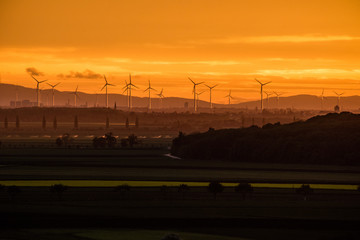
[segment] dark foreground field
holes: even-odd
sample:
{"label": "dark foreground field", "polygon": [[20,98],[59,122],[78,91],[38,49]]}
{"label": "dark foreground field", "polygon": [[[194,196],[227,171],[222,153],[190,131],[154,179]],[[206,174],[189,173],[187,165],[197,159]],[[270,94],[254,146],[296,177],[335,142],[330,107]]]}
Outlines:
{"label": "dark foreground field", "polygon": [[[360,235],[360,193],[353,187],[349,190],[316,188],[312,194],[308,195],[306,200],[291,187],[304,183],[315,184],[343,184],[347,186],[357,186],[360,181],[360,168],[351,166],[332,166],[281,164],[258,164],[215,161],[198,161],[175,159],[163,155],[169,151],[165,148],[107,149],[97,150],[93,149],[39,148],[38,149],[0,149],[0,180],[3,185],[10,181],[18,181],[20,192],[12,195],[7,191],[8,185],[0,191],[1,239],[97,239],[102,240],[113,239],[130,240],[134,239],[151,240],[161,239],[168,233],[177,233],[183,240],[203,240],[276,239],[358,239]],[[129,191],[116,191],[114,187],[104,186],[90,187],[70,185],[59,197],[56,193],[50,193],[48,185],[33,186],[29,180],[55,181],[96,180],[101,182],[121,180],[153,182],[162,181],[198,182],[203,184],[197,187],[189,184],[189,190],[179,192],[177,185],[141,187],[135,184],[130,186]],[[234,187],[226,184],[238,182],[290,184],[288,188],[270,187],[255,187],[253,193],[245,196],[234,191]],[[215,197],[206,187],[209,182],[215,180],[223,182],[226,188]]]}

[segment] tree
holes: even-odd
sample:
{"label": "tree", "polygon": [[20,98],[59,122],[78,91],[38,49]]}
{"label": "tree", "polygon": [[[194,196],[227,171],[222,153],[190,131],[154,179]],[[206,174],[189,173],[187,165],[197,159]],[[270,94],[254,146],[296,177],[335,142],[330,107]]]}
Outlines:
{"label": "tree", "polygon": [[53,127],[55,131],[57,128],[57,119],[55,115],[53,122]]}
{"label": "tree", "polygon": [[117,143],[117,139],[113,136],[112,132],[107,133],[105,134],[105,138],[107,142],[108,147],[112,148],[115,147],[116,143]]}
{"label": "tree", "polygon": [[45,116],[43,116],[42,123],[42,129],[45,130],[46,128],[46,120]]}
{"label": "tree", "polygon": [[106,117],[106,129],[109,129],[110,126],[109,117]]}
{"label": "tree", "polygon": [[79,116],[75,115],[74,120],[74,129],[77,130],[78,130],[78,117]]}
{"label": "tree", "polygon": [[93,140],[93,144],[94,148],[105,148],[107,144],[107,141],[105,137],[95,137]]}
{"label": "tree", "polygon": [[224,187],[223,186],[220,182],[214,181],[215,182],[210,182],[208,188],[209,191],[213,194],[214,198],[215,200],[216,198],[218,193],[220,193],[224,191]]}
{"label": "tree", "polygon": [[304,202],[305,200],[306,202],[308,195],[309,195],[313,193],[313,189],[311,188],[309,184],[302,184],[300,188],[296,189],[296,193],[302,195],[303,195]]}
{"label": "tree", "polygon": [[188,185],[186,184],[180,184],[180,186],[178,188],[178,192],[182,193],[182,197],[184,200],[184,197],[185,193],[189,191],[190,189]]}
{"label": "tree", "polygon": [[7,129],[8,127],[8,119],[5,115],[4,124],[4,128]]}
{"label": "tree", "polygon": [[17,195],[21,192],[20,188],[18,186],[12,185],[14,186],[9,186],[7,187],[7,191],[9,195],[10,199],[11,200],[13,201]]}
{"label": "tree", "polygon": [[162,185],[160,188],[160,192],[162,193],[163,199],[166,199],[168,195],[169,191],[169,187],[166,185]]}
{"label": "tree", "polygon": [[128,192],[130,192],[130,190],[131,190],[129,185],[127,184],[124,184],[116,186],[114,190],[117,192],[121,193],[119,194],[125,197]]}
{"label": "tree", "polygon": [[20,127],[20,120],[18,115],[16,115],[16,129],[19,129]]}
{"label": "tree", "polygon": [[65,145],[66,146],[71,143],[72,143],[73,139],[74,138],[71,138],[70,134],[67,133],[63,134],[60,138],[59,136],[56,140],[56,144],[59,146]]}
{"label": "tree", "polygon": [[63,192],[67,190],[67,186],[66,186],[62,184],[53,184],[55,185],[51,185],[49,191],[50,189],[50,192],[54,194],[55,192],[57,195],[59,200],[63,199],[62,198],[62,196]]}
{"label": "tree", "polygon": [[253,193],[253,186],[252,188],[251,184],[247,183],[239,183],[235,188],[235,192],[239,192],[238,193],[242,194],[243,199],[245,199],[247,194],[249,194]]}
{"label": "tree", "polygon": [[129,126],[129,119],[127,117],[126,120],[125,126],[128,130]]}
{"label": "tree", "polygon": [[160,240],[181,240],[181,238],[177,235],[173,233],[171,233],[166,235]]}
{"label": "tree", "polygon": [[139,121],[138,117],[136,117],[135,122],[135,128],[139,128]]}
{"label": "tree", "polygon": [[128,141],[129,145],[131,148],[136,144],[138,144],[138,141],[137,136],[136,136],[133,134],[132,134],[128,136]]}

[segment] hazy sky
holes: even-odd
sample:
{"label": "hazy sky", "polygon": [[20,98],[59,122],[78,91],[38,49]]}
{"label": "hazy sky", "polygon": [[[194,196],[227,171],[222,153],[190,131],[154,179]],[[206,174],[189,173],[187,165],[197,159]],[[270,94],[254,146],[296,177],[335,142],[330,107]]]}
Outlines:
{"label": "hazy sky", "polygon": [[[39,79],[48,79],[52,83],[61,82],[58,90],[74,90],[79,83],[79,90],[91,93],[99,92],[103,84],[100,75],[105,74],[116,87],[109,88],[109,92],[120,92],[130,72],[134,75],[134,83],[144,90],[148,79],[151,79],[153,87],[159,89],[164,88],[164,96],[191,97],[192,86],[187,77],[210,84],[219,84],[218,90],[214,90],[214,99],[218,102],[226,102],[225,96],[230,88],[235,98],[255,99],[259,97],[259,87],[254,78],[265,81],[273,81],[265,89],[269,91],[276,91],[291,95],[304,93],[320,95],[323,87],[326,95],[334,95],[333,90],[346,92],[346,95],[360,95],[360,0],[354,0],[277,0],[228,1],[224,0],[161,0],[102,1],[30,0],[25,1],[11,0],[0,0],[0,70],[2,82],[18,84],[35,88],[35,84],[27,72],[36,71],[40,72]],[[134,93],[138,96],[147,96],[140,90]],[[204,94],[200,97],[207,101],[208,95]]]}

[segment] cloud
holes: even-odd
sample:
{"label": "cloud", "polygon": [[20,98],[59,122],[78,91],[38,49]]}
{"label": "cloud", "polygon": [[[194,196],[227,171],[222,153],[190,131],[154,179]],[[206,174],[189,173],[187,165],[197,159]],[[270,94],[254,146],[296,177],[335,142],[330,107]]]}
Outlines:
{"label": "cloud", "polygon": [[100,74],[94,72],[88,69],[86,69],[86,70],[82,72],[78,72],[70,71],[70,74],[58,74],[57,76],[61,78],[77,78],[94,79],[100,78],[104,77]]}
{"label": "cloud", "polygon": [[26,72],[30,74],[30,75],[37,76],[44,76],[44,73],[39,71],[35,68],[33,67],[28,67],[30,68],[26,68]]}
{"label": "cloud", "polygon": [[356,36],[340,35],[314,35],[308,34],[310,35],[290,35],[268,36],[262,36],[240,37],[229,37],[214,39],[209,39],[190,41],[186,42],[189,44],[230,44],[253,43],[295,43],[318,42],[342,41],[360,40],[360,37]]}

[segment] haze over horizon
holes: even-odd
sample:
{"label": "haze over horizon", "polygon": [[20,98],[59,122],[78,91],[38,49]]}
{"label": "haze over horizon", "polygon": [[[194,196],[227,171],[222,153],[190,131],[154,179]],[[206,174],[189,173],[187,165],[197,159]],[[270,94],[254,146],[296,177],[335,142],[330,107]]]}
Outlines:
{"label": "haze over horizon", "polygon": [[[0,66],[1,82],[35,88],[35,83],[28,73],[38,74],[40,79],[48,79],[50,83],[62,82],[57,89],[61,91],[74,91],[78,83],[81,91],[89,93],[99,92],[104,83],[102,75],[106,75],[109,81],[118,86],[109,88],[109,93],[122,93],[122,88],[129,73],[133,74],[134,83],[143,90],[135,92],[135,96],[146,97],[147,93],[142,91],[147,87],[147,80],[151,79],[153,87],[159,90],[164,87],[164,96],[172,97],[192,98],[192,85],[186,77],[212,85],[219,84],[218,88],[213,91],[213,100],[217,103],[227,103],[225,96],[231,88],[234,97],[251,100],[259,100],[259,85],[254,79],[255,77],[262,81],[272,81],[264,90],[283,92],[285,96],[303,94],[320,95],[324,87],[330,96],[335,91],[346,92],[347,96],[360,94],[360,2],[355,0],[341,1],[269,1],[261,0],[244,2],[244,1],[147,1],[47,1],[41,0],[27,1],[19,0],[12,1],[0,0]],[[198,91],[207,90],[206,86],[201,86]]]}

